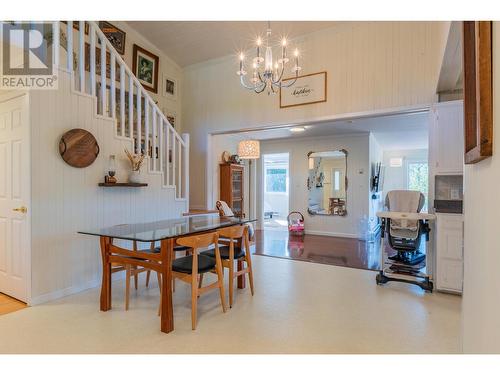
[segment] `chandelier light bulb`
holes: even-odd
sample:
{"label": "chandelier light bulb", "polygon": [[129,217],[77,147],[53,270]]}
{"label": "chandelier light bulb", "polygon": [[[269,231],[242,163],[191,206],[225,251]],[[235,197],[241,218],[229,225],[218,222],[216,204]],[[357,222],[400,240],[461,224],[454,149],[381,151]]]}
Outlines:
{"label": "chandelier light bulb", "polygon": [[256,42],[257,46],[261,46],[262,42],[262,39],[259,37],[258,37]]}
{"label": "chandelier light bulb", "polygon": [[242,51],[239,56],[240,61],[243,61],[244,59],[244,55]]}
{"label": "chandelier light bulb", "polygon": [[285,47],[287,45],[287,41],[286,38],[283,38],[282,42],[282,46]]}
{"label": "chandelier light bulb", "polygon": [[297,49],[295,49],[294,54],[295,57],[298,57],[299,55],[299,50]]}

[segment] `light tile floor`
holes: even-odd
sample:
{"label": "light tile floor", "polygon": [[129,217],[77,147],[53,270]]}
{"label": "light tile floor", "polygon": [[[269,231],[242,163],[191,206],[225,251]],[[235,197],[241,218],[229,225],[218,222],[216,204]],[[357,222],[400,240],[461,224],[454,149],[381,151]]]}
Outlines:
{"label": "light tile floor", "polygon": [[341,267],[259,256],[254,256],[256,295],[251,297],[249,290],[238,290],[233,308],[224,315],[221,310],[217,291],[202,296],[199,301],[197,331],[191,331],[189,286],[178,282],[174,300],[175,331],[170,334],[161,333],[157,314],[158,300],[158,288],[145,289],[142,279],[137,294],[132,291],[130,310],[125,312],[123,306],[123,281],[113,283],[113,310],[105,313],[99,311],[99,289],[94,289],[49,303],[28,308],[0,317],[0,353],[457,353],[461,351],[460,334],[461,297],[437,293],[427,295],[414,286],[398,283],[376,286],[374,272]]}

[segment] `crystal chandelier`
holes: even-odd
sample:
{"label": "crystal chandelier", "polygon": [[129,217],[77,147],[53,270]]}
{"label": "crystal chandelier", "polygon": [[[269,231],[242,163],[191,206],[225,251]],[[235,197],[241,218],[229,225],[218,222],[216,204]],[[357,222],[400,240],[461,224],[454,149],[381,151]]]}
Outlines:
{"label": "crystal chandelier", "polygon": [[[239,69],[236,74],[240,76],[240,81],[242,86],[257,93],[261,93],[267,89],[267,94],[276,93],[279,88],[292,86],[296,81],[301,68],[299,65],[299,51],[295,48],[293,60],[294,65],[291,71],[295,76],[291,79],[286,79],[286,83],[283,82],[285,67],[290,61],[287,55],[287,42],[286,37],[282,39],[280,44],[281,48],[281,57],[275,60],[273,58],[270,21],[268,27],[264,44],[260,36],[256,41],[256,56],[252,60],[252,77],[249,81],[249,83],[245,81],[245,75],[247,75],[245,68],[245,56],[242,51],[239,56]],[[262,56],[261,50],[264,50],[264,55]]]}

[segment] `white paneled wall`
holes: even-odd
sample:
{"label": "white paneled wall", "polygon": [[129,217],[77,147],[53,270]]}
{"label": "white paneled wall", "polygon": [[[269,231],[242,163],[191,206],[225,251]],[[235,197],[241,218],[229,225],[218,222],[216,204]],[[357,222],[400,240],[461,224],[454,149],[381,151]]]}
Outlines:
{"label": "white paneled wall", "polygon": [[[302,64],[304,73],[328,71],[328,102],[284,109],[280,109],[278,96],[258,95],[242,88],[236,75],[237,61],[234,56],[193,65],[184,70],[183,103],[189,103],[183,106],[183,131],[191,134],[191,176],[203,181],[201,177],[206,175],[207,134],[225,130],[231,130],[280,124],[298,123],[337,117],[344,114],[375,111],[406,106],[427,105],[435,101],[436,86],[449,28],[449,22],[345,22],[334,28],[319,31],[302,37],[296,41],[303,54]],[[207,200],[205,187],[203,183],[191,188],[191,202],[193,206],[204,206]]]}
{"label": "white paneled wall", "polygon": [[[500,274],[499,270],[500,254],[498,243],[498,217],[500,210],[500,196],[497,189],[500,184],[500,103],[497,96],[493,104],[494,130],[494,152],[491,158],[465,167],[464,194],[465,231],[464,236],[464,287],[462,307],[463,336],[463,352],[472,354],[481,353],[500,353],[500,288]],[[496,95],[500,92],[500,46],[498,42],[500,35],[500,22],[493,22],[493,29],[493,63],[493,90]]]}
{"label": "white paneled wall", "polygon": [[[98,238],[76,234],[80,230],[103,227],[122,223],[141,222],[177,217],[187,210],[186,201],[175,199],[175,189],[162,187],[162,174],[149,174],[143,166],[143,177],[150,186],[142,188],[103,188],[96,185],[104,180],[109,154],[116,154],[118,167],[117,176],[119,181],[127,181],[128,162],[123,151],[125,147],[132,149],[132,141],[116,138],[114,134],[114,120],[96,115],[96,99],[89,96],[72,91],[70,75],[60,70],[58,90],[31,91],[30,96],[30,111],[32,134],[32,303],[38,303],[100,284],[101,263]],[[82,128],[91,132],[96,138],[100,147],[100,153],[93,165],[82,169],[74,168],[66,164],[59,155],[58,144],[62,133],[73,128]]]}

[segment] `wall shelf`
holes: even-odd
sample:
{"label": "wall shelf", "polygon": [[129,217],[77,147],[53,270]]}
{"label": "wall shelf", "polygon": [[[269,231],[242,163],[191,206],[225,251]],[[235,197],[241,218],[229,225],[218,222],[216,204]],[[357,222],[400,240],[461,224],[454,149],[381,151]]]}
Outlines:
{"label": "wall shelf", "polygon": [[99,183],[98,186],[103,187],[145,187],[149,185],[146,183]]}

